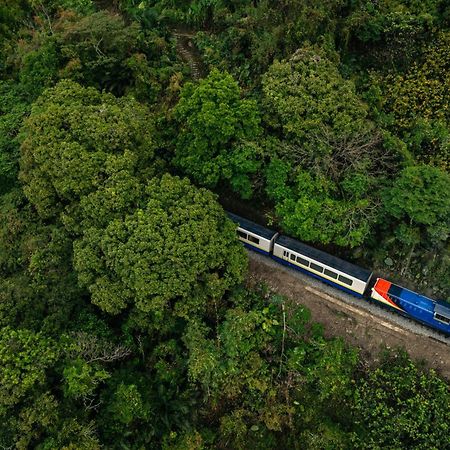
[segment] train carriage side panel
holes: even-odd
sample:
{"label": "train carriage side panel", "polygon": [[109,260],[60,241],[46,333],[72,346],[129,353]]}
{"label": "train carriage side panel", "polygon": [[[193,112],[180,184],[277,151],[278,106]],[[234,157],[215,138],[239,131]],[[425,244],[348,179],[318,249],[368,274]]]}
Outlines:
{"label": "train carriage side panel", "polygon": [[371,298],[386,306],[390,307],[397,311],[447,334],[450,334],[450,307],[435,301],[425,296],[409,290],[379,277],[372,289]]}
{"label": "train carriage side panel", "polygon": [[238,225],[237,230],[237,235],[240,241],[248,248],[269,256],[273,248],[274,241],[278,233],[274,231],[261,226],[253,222],[232,213],[228,212],[229,218]]}
{"label": "train carriage side panel", "polygon": [[299,270],[324,282],[347,292],[358,297],[362,297],[372,276],[372,272],[345,261],[292,239],[284,236],[280,236],[276,238],[273,252],[273,258],[284,264]]}

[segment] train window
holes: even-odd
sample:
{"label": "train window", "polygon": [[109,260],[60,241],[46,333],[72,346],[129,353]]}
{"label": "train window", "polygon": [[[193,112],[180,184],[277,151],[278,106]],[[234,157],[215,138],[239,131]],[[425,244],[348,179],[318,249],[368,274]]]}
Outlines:
{"label": "train window", "polygon": [[339,281],[340,281],[350,286],[352,285],[353,281],[350,279],[341,275],[338,276]]}
{"label": "train window", "polygon": [[437,313],[435,313],[435,319],[444,323],[450,325],[450,318]]}
{"label": "train window", "polygon": [[289,254],[285,249],[283,252],[283,256],[286,257],[290,256],[289,255]]}
{"label": "train window", "polygon": [[305,259],[298,256],[297,257],[296,259],[298,263],[306,267],[308,267],[310,262]]}
{"label": "train window", "polygon": [[310,268],[316,271],[321,273],[323,272],[323,268],[320,266],[312,262],[310,264]]}
{"label": "train window", "polygon": [[292,255],[291,253],[290,258],[292,261],[295,261],[296,257],[293,253]]}
{"label": "train window", "polygon": [[251,235],[248,235],[248,239],[251,243],[252,242],[256,244],[259,245],[260,241],[259,239]]}
{"label": "train window", "polygon": [[237,232],[238,236],[242,238],[247,240],[247,234],[239,230],[237,230]]}
{"label": "train window", "polygon": [[338,274],[334,272],[327,269],[324,269],[324,274],[332,278],[336,279],[338,278]]}

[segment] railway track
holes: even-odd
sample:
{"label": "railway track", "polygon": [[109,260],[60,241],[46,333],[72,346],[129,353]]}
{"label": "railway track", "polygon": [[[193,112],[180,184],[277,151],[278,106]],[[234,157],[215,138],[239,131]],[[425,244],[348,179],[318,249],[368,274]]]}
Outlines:
{"label": "railway track", "polygon": [[339,302],[344,309],[350,307],[353,309],[353,313],[358,314],[362,312],[369,314],[370,318],[394,332],[399,333],[406,331],[419,335],[444,344],[450,347],[450,338],[413,320],[390,311],[376,304],[365,299],[359,299],[304,274],[289,267],[278,264],[277,262],[270,258],[250,250],[246,250],[250,259],[261,262],[274,270],[287,273],[305,286],[305,290],[332,302]]}

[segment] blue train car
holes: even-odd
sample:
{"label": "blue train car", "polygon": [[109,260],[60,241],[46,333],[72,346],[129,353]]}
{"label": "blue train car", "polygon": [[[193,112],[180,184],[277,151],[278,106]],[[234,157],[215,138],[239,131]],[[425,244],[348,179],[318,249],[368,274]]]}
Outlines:
{"label": "blue train car", "polygon": [[372,290],[371,298],[399,312],[436,329],[450,335],[450,307],[444,303],[435,301],[429,298],[399,286],[384,279],[378,278]]}

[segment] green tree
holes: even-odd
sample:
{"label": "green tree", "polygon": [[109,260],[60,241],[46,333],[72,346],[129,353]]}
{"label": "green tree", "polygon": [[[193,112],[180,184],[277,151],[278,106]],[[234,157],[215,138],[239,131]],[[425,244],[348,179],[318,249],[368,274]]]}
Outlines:
{"label": "green tree", "polygon": [[349,438],[342,425],[342,417],[348,409],[353,381],[353,374],[358,360],[357,353],[349,348],[340,340],[325,341],[319,328],[310,324],[310,312],[297,304],[293,305],[285,299],[256,290],[239,294],[233,298],[234,307],[229,308],[222,322],[216,326],[197,321],[189,324],[183,339],[188,349],[188,367],[190,380],[200,386],[203,393],[201,416],[207,424],[217,420],[220,424],[214,444],[219,447],[224,446],[240,449],[251,447],[265,449],[277,448],[348,448]]}
{"label": "green tree", "polygon": [[61,334],[59,341],[46,336],[41,332],[34,332],[24,329],[15,329],[3,326],[0,330],[0,417],[2,421],[0,427],[0,445],[13,446],[22,449],[39,446],[43,448],[77,448],[96,449],[100,448],[95,432],[96,425],[91,416],[91,406],[97,402],[98,386],[109,375],[102,366],[106,361],[110,363],[121,359],[129,354],[121,347],[99,344],[95,336],[84,333]]}
{"label": "green tree", "polygon": [[317,154],[321,157],[333,153],[332,139],[350,139],[353,135],[361,133],[366,127],[371,125],[367,120],[367,108],[357,97],[353,83],[343,79],[339,72],[336,62],[337,55],[329,54],[317,46],[306,45],[296,51],[289,60],[280,62],[276,60],[263,77],[263,89],[266,112],[265,119],[268,123],[280,132],[283,137],[305,148],[309,154]]}
{"label": "green tree", "polygon": [[16,189],[0,198],[0,326],[10,326],[35,330],[44,330],[49,333],[61,333],[67,326],[74,308],[83,309],[82,305],[86,303],[81,294],[72,265],[72,240],[61,226],[51,225],[42,222],[33,209],[26,201],[22,192]]}
{"label": "green tree", "polygon": [[105,11],[100,11],[80,18],[75,15],[61,18],[56,25],[58,32],[57,37],[63,61],[62,76],[84,84],[111,91],[118,95],[123,94],[125,88],[129,83],[129,78],[133,77],[129,65],[129,61],[133,54],[138,53],[142,38],[139,26],[135,23],[127,25],[122,17]]}
{"label": "green tree", "polygon": [[399,244],[407,251],[403,256],[402,272],[407,272],[414,251],[419,244],[437,249],[442,248],[448,239],[450,227],[450,175],[437,167],[422,165],[407,167],[399,174],[392,186],[386,189],[383,196],[384,208],[388,216],[396,226],[394,234],[396,240],[395,244]]}
{"label": "green tree", "polygon": [[9,82],[0,81],[0,195],[9,190],[16,180],[18,169],[19,147],[19,142],[18,135],[22,122],[29,110],[29,106],[24,89],[20,85]]}
{"label": "green tree", "polygon": [[282,225],[286,231],[305,240],[349,246],[360,245],[369,235],[375,214],[375,194],[376,180],[371,170],[383,162],[382,136],[367,118],[367,108],[357,96],[353,83],[344,79],[340,74],[334,56],[316,46],[307,45],[297,50],[289,60],[273,64],[263,78],[263,87],[266,121],[279,135],[281,139],[278,145],[270,144],[271,161],[266,170],[266,192],[276,202],[275,209]]}
{"label": "green tree", "polygon": [[406,167],[394,181],[393,186],[385,191],[385,207],[391,216],[413,226],[423,226],[429,237],[439,234],[438,230],[445,230],[449,224],[450,212],[450,178],[449,174],[438,168],[432,166],[422,165]]}
{"label": "green tree", "polygon": [[11,36],[16,30],[21,20],[25,19],[28,8],[26,0],[4,0],[0,6],[0,46],[2,43],[3,38]]}
{"label": "green tree", "polygon": [[221,181],[228,181],[235,190],[243,197],[249,197],[252,191],[250,176],[258,170],[258,148],[252,140],[260,134],[258,107],[253,100],[241,99],[239,86],[231,75],[214,70],[197,85],[188,83],[182,88],[180,100],[174,110],[175,117],[180,125],[177,135],[174,163],[197,182],[205,186],[214,187]]}
{"label": "green tree", "polygon": [[[189,376],[193,383],[200,384],[203,395],[203,403],[202,414],[207,422],[215,420],[220,423],[217,435],[217,446],[227,445],[237,449],[243,449],[251,445],[257,448],[265,449],[274,448],[276,434],[289,426],[289,419],[295,410],[283,397],[282,380],[279,372],[279,339],[281,331],[278,308],[255,308],[248,311],[238,307],[228,309],[224,320],[215,330],[202,323],[190,323],[187,329],[184,340],[189,351],[188,362]],[[221,411],[216,408],[220,405],[228,406]]]}
{"label": "green tree", "polygon": [[55,418],[54,408],[56,403],[55,399],[47,390],[46,382],[47,372],[53,365],[58,358],[60,350],[58,344],[39,333],[34,333],[27,330],[15,330],[9,327],[3,327],[0,331],[0,413],[1,420],[0,431],[0,442],[6,446],[17,444],[19,448],[26,448],[34,438],[39,436],[43,431],[51,427],[52,422]]}
{"label": "green tree", "polygon": [[380,367],[370,371],[367,377],[358,383],[355,393],[355,401],[352,407],[352,412],[356,427],[354,441],[355,448],[369,449],[388,448],[429,449],[439,449],[448,447],[448,438],[450,434],[450,396],[445,382],[439,379],[434,372],[426,374],[416,367],[406,355],[399,354],[384,358]]}
{"label": "green tree", "polygon": [[165,175],[160,180],[152,179],[145,188],[146,196],[140,207],[109,223],[106,227],[86,229],[82,238],[74,243],[74,263],[81,284],[90,290],[92,302],[108,313],[117,314],[130,307],[141,314],[148,315],[149,326],[160,327],[164,325],[164,316],[173,310],[176,314],[187,319],[214,307],[215,302],[219,302],[227,290],[242,280],[242,270],[245,260],[242,248],[235,238],[234,226],[225,217],[223,211],[212,194],[203,189],[197,189],[187,181]]}
{"label": "green tree", "polygon": [[33,8],[35,12],[41,14],[48,19],[50,15],[51,16],[55,14],[60,10],[66,10],[68,9],[76,11],[81,14],[87,14],[93,12],[95,8],[92,0],[28,0],[29,4]]}
{"label": "green tree", "polygon": [[92,88],[84,88],[72,81],[62,81],[53,88],[48,90],[33,106],[31,114],[24,126],[24,139],[21,147],[20,178],[24,185],[24,192],[41,217],[48,218],[62,214],[66,215],[66,225],[76,227],[74,221],[80,220],[74,212],[81,198],[98,189],[108,177],[122,171],[134,174],[139,168],[141,172],[148,166],[153,157],[153,151],[150,116],[146,108],[130,98],[117,99],[110,94],[103,94]]}
{"label": "green tree", "polygon": [[385,99],[384,109],[394,116],[393,127],[402,134],[403,140],[408,143],[411,150],[418,159],[424,162],[431,162],[448,170],[450,146],[449,142],[450,126],[450,113],[448,101],[450,94],[450,33],[441,33],[438,37],[424,52],[421,60],[412,64],[406,73],[386,76],[382,83]]}
{"label": "green tree", "polygon": [[278,160],[273,160],[267,170],[267,191],[270,197],[276,201],[276,212],[280,219],[281,224],[286,232],[307,241],[326,243],[332,242],[342,246],[348,246],[353,247],[361,244],[369,235],[374,218],[374,209],[370,199],[366,194],[369,187],[369,180],[362,174],[349,175],[341,181],[341,187],[322,176],[312,177],[310,173],[302,170],[292,171],[290,165]]}
{"label": "green tree", "polygon": [[416,59],[420,57],[420,52],[429,40],[433,38],[433,33],[445,16],[443,13],[445,0],[406,1],[402,0],[385,0],[371,3],[361,1],[355,2],[347,17],[343,18],[340,32],[341,38],[350,51],[357,54],[359,60],[365,67],[369,66],[382,71],[400,71],[405,69]]}
{"label": "green tree", "polygon": [[[94,13],[88,13],[88,2],[66,0],[59,2],[44,2],[40,0],[34,4],[33,25],[32,33],[23,29],[24,38],[5,42],[9,55],[3,63],[5,72],[16,74],[32,99],[36,99],[44,89],[53,86],[58,80],[69,79],[121,96],[128,93],[141,100],[155,100],[162,92],[163,84],[167,84],[174,71],[174,48],[165,39],[161,30],[153,30],[143,31],[137,22],[127,23],[121,16],[105,10]],[[74,10],[73,5],[77,5],[84,12],[78,13]]]}
{"label": "green tree", "polygon": [[45,377],[45,371],[58,357],[58,348],[55,342],[50,341],[40,334],[36,334],[26,330],[21,330],[17,331],[7,327],[1,329],[0,351],[1,367],[0,383],[1,387],[0,404],[0,414],[4,416],[9,408],[16,404],[36,385],[40,385]]}

